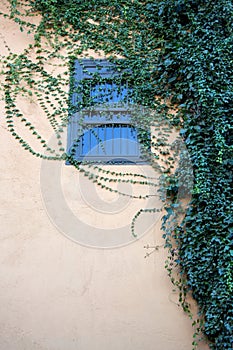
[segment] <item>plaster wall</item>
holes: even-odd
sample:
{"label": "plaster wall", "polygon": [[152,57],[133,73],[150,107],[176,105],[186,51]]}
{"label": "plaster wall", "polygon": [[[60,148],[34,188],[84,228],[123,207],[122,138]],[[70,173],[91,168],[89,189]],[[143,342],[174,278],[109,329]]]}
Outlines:
{"label": "plaster wall", "polygon": [[[0,147],[1,151],[0,174],[1,211],[0,242],[0,350],[143,350],[192,350],[193,331],[191,321],[177,305],[178,292],[174,292],[165,268],[166,252],[161,246],[145,260],[146,245],[159,246],[163,244],[162,234],[158,217],[146,233],[136,240],[132,239],[130,231],[122,239],[125,244],[119,244],[117,233],[121,236],[122,228],[129,226],[136,209],[145,204],[129,200],[120,200],[117,195],[99,189],[89,183],[71,167],[43,162],[23,150],[6,129],[3,106],[1,103]],[[3,54],[6,49],[4,41],[18,54],[32,39],[25,33],[21,33],[15,23],[1,19],[1,32],[0,49]],[[84,224],[82,233],[75,241],[59,226],[61,221],[69,227],[69,220],[63,211],[63,203],[56,193],[56,187],[51,190],[55,182],[59,184],[59,189],[71,214]],[[94,246],[85,242],[85,236],[96,235],[95,228],[106,230],[105,234],[114,228],[114,234],[111,239],[112,247],[107,249],[101,248],[101,240]],[[23,106],[26,115],[30,115],[39,122],[40,130],[48,139],[54,137],[32,102],[24,101]],[[52,214],[48,208],[49,199],[57,210]],[[206,344],[200,343],[199,350],[207,349]],[[117,203],[119,204],[116,210],[110,208]],[[141,227],[149,220],[146,216]],[[142,167],[141,172],[149,171]],[[104,235],[102,247],[107,236]],[[124,169],[130,172],[134,169]]]}

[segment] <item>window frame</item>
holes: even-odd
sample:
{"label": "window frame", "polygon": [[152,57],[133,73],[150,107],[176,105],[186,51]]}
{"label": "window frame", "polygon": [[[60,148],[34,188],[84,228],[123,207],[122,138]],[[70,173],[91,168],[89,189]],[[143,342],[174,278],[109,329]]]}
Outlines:
{"label": "window frame", "polygon": [[[114,69],[114,64],[105,59],[75,59],[73,67],[74,67],[73,76],[71,77],[74,90],[71,94],[71,111],[68,123],[67,146],[67,153],[73,156],[75,160],[81,163],[84,161],[89,163],[118,164],[141,164],[145,163],[140,148],[140,142],[138,138],[138,131],[132,122],[129,105],[132,107],[133,103],[128,103],[118,106],[110,105],[106,108],[96,103],[93,108],[85,108],[79,111],[78,105],[82,106],[82,94],[74,91],[83,80],[93,80],[93,76],[88,73],[88,69],[91,70],[91,74],[99,73],[99,75],[105,79],[111,80],[120,74]],[[99,155],[88,155],[82,156],[79,144],[82,140],[82,136],[85,131],[85,127],[92,126],[92,128],[104,126],[111,125],[113,129],[115,125],[124,125],[134,129],[136,133],[136,140],[134,141],[137,145],[137,154],[133,155],[127,154],[118,156],[113,154]],[[88,120],[87,115],[88,112],[95,113],[113,113],[113,119],[103,118],[103,116]],[[120,114],[122,116],[118,119],[114,120],[116,114]],[[83,122],[82,117],[82,113],[86,114],[83,119],[87,119]],[[128,138],[128,142],[133,141]],[[77,111],[74,112],[75,107]],[[67,164],[71,164],[68,161]]]}

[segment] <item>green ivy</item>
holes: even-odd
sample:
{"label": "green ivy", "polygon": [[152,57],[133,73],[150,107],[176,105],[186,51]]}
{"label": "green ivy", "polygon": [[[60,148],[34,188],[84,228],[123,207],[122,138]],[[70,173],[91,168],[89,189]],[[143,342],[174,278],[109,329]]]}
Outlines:
{"label": "green ivy", "polygon": [[[160,171],[167,194],[164,205],[167,213],[163,219],[164,238],[170,251],[166,267],[174,285],[180,289],[180,304],[192,316],[185,296],[191,291],[199,306],[201,318],[193,323],[197,330],[194,335],[193,346],[197,345],[197,332],[202,331],[209,338],[211,350],[231,350],[233,341],[233,245],[232,196],[233,160],[232,156],[233,104],[232,76],[233,28],[233,4],[231,0],[208,1],[202,0],[146,0],[142,1],[134,0],[37,0],[25,1],[9,0],[9,13],[4,15],[19,24],[20,28],[34,34],[34,42],[22,55],[15,55],[8,47],[9,55],[1,58],[5,80],[4,88],[7,120],[10,131],[24,148],[37,156],[52,159],[67,160],[102,187],[111,190],[109,174],[138,183],[151,181],[135,175],[112,172],[97,167],[100,175],[93,175],[94,166],[84,169],[65,153],[64,147],[60,143],[60,137],[67,123],[69,104],[69,95],[64,88],[70,83],[69,75],[72,70],[72,59],[83,56],[88,49],[103,52],[114,62],[119,55],[125,59],[117,61],[119,71],[130,71],[128,79],[133,85],[134,99],[138,105],[153,109],[160,116],[180,129],[180,134],[187,147],[194,173],[194,184],[191,203],[181,224],[175,225],[180,206],[177,193],[180,175],[172,171],[174,161],[173,157]],[[59,152],[50,148],[28,120],[22,114],[17,105],[18,95],[34,97],[45,113],[58,138]],[[14,122],[18,117],[51,155],[45,156],[33,149],[16,131]],[[148,154],[148,160],[157,168],[157,158],[166,160],[166,139],[162,143],[152,139],[151,144],[158,148],[158,154]],[[63,76],[49,74],[44,67],[56,58],[67,71]],[[147,116],[141,118],[141,124],[158,127],[159,121]],[[42,17],[38,27],[30,23],[30,17],[39,13]],[[176,280],[172,270],[176,265],[180,266],[180,277]],[[142,210],[135,214],[132,224],[133,235],[135,220],[142,214]],[[36,59],[30,59],[30,52],[36,52]],[[62,54],[62,50],[66,50],[68,57]],[[156,209],[147,209],[151,212]]]}

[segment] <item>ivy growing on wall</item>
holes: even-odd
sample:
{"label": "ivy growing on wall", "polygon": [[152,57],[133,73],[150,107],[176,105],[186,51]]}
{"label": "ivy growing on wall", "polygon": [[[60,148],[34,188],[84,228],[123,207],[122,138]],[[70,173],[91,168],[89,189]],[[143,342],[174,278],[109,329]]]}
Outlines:
{"label": "ivy growing on wall", "polygon": [[[174,226],[173,222],[176,217],[178,177],[172,170],[173,160],[165,159],[166,165],[161,171],[167,194],[165,204],[166,214],[163,219],[164,236],[169,250],[167,268],[174,284],[180,289],[180,301],[185,311],[190,312],[186,297],[189,290],[197,301],[203,318],[197,326],[209,338],[211,350],[232,350],[233,336],[233,254],[232,185],[233,171],[232,142],[233,124],[232,120],[233,104],[232,76],[233,28],[233,2],[229,0],[210,1],[200,0],[160,0],[154,1],[122,0],[38,0],[32,1],[9,0],[9,11],[1,16],[16,22],[22,30],[33,37],[33,41],[25,51],[18,55],[11,51],[5,43],[9,53],[0,59],[5,79],[4,89],[8,127],[13,136],[18,139],[22,146],[36,156],[50,159],[67,160],[68,156],[61,141],[61,136],[67,124],[69,104],[69,93],[66,89],[70,82],[71,63],[74,58],[83,57],[91,50],[106,56],[114,62],[121,56],[118,66],[119,71],[130,70],[130,78],[133,83],[134,97],[137,104],[151,109],[178,128],[190,156],[194,173],[194,183],[191,200],[185,217],[179,225]],[[18,103],[19,96],[33,99],[45,114],[57,136],[58,149],[52,149],[33,124],[23,114]],[[47,152],[36,150],[16,130],[17,119],[21,121],[25,127]],[[180,268],[180,277],[176,280],[171,272],[176,263]],[[159,122],[146,115],[142,123],[148,122],[155,128]],[[72,164],[91,177],[90,169],[86,170],[73,160],[69,159]],[[153,167],[157,166],[154,153],[148,157]],[[133,183],[151,180],[139,178],[132,174]],[[62,67],[64,74],[56,73],[56,67]],[[160,148],[160,152],[155,155],[161,159],[164,150]],[[106,170],[101,169],[107,182]],[[34,16],[38,18],[37,25],[33,21]],[[152,147],[157,145],[152,138]]]}

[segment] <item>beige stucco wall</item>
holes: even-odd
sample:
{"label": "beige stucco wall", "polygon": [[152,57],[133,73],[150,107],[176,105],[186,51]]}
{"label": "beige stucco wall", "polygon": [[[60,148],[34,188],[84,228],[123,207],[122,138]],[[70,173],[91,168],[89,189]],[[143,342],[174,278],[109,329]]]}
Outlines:
{"label": "beige stucco wall", "polygon": [[[54,174],[60,174],[58,181],[70,213],[86,224],[87,230],[95,232],[96,227],[109,231],[113,228],[121,234],[122,228],[128,225],[139,204],[131,200],[121,202],[115,211],[111,211],[111,205],[121,200],[116,195],[93,189],[75,170],[62,164],[48,166],[22,149],[9,133],[2,117],[0,133],[1,165],[0,194],[1,192],[0,263],[0,350],[119,350],[187,350],[192,349],[192,322],[177,305],[177,294],[173,289],[164,267],[167,252],[161,247],[146,259],[143,258],[147,251],[144,246],[148,244],[154,246],[163,244],[160,222],[156,219],[153,227],[139,239],[120,247],[105,249],[98,247],[87,247],[81,238],[80,244],[68,238],[59,226],[46,205],[45,200],[55,202],[59,215],[63,215],[59,208],[61,204],[50,190],[53,183]],[[12,49],[19,53],[30,40],[25,33],[20,33],[16,25],[1,18],[1,35]],[[24,112],[29,115],[38,113],[31,103],[25,101]],[[47,129],[47,122],[40,119],[40,130],[49,138],[53,136]],[[132,239],[130,232],[127,237],[122,239],[126,243]],[[5,50],[3,40],[0,40],[1,53]],[[205,350],[206,346],[202,343],[198,348]],[[107,213],[106,204],[110,208]],[[96,193],[94,199],[92,190]],[[5,112],[1,109],[2,116]]]}

